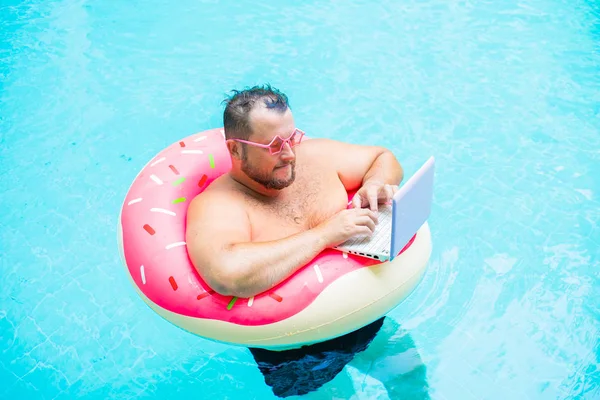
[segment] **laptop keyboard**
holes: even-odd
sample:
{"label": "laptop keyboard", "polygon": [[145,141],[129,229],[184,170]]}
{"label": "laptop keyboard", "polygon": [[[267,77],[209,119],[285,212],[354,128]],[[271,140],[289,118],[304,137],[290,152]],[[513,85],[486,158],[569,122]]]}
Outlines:
{"label": "laptop keyboard", "polygon": [[378,222],[371,237],[363,236],[358,236],[350,239],[339,246],[342,247],[351,247],[351,250],[358,252],[373,254],[374,253],[383,253],[389,255],[391,239],[392,217],[392,209],[391,205],[379,205],[377,215],[378,213]]}

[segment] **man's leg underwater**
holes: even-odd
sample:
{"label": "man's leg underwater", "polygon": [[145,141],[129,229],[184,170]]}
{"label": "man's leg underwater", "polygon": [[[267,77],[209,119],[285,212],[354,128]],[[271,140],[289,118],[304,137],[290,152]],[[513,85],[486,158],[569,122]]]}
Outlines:
{"label": "man's leg underwater", "polygon": [[273,351],[256,348],[249,348],[259,368],[265,379],[265,383],[271,387],[275,395],[282,397],[305,394],[316,390],[334,378],[354,358],[357,353],[364,351],[375,337],[383,324],[384,317],[358,330],[334,339],[297,349],[282,351]]}

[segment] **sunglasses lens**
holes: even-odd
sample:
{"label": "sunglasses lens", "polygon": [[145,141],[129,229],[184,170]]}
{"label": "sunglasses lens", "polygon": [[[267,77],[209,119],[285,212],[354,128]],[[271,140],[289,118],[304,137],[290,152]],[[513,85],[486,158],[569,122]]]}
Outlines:
{"label": "sunglasses lens", "polygon": [[284,141],[277,137],[271,144],[269,149],[270,149],[271,154],[275,154],[279,153],[282,149],[283,147]]}
{"label": "sunglasses lens", "polygon": [[302,134],[296,130],[292,135],[289,140],[290,140],[290,144],[292,147],[300,143],[302,136]]}
{"label": "sunglasses lens", "polygon": [[300,143],[302,138],[303,134],[297,130],[286,140],[284,140],[278,137],[272,142],[269,148],[271,154],[277,154],[281,152],[286,142],[289,143],[290,147],[293,147]]}

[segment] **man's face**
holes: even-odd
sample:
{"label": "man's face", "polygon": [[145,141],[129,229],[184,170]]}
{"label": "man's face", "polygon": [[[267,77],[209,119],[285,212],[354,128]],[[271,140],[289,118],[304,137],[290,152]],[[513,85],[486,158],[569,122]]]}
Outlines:
{"label": "man's face", "polygon": [[[288,143],[284,145],[280,153],[271,155],[268,149],[240,143],[242,147],[241,170],[251,179],[269,189],[281,190],[291,185],[295,179],[295,153]],[[250,141],[262,144],[268,144],[278,135],[282,138],[287,138],[294,132],[295,128],[293,117],[289,108],[284,114],[260,107],[250,113],[250,122],[253,128],[253,134],[249,137]]]}

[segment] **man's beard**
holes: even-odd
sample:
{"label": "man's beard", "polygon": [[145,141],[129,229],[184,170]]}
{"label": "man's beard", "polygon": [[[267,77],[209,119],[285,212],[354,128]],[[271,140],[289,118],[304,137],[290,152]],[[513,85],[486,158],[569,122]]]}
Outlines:
{"label": "man's beard", "polygon": [[243,149],[241,169],[249,178],[265,187],[265,188],[279,190],[286,188],[294,182],[295,178],[295,160],[289,164],[291,169],[291,175],[289,179],[284,180],[276,178],[272,176],[273,171],[269,172],[264,172],[260,171],[248,162],[247,155]]}

